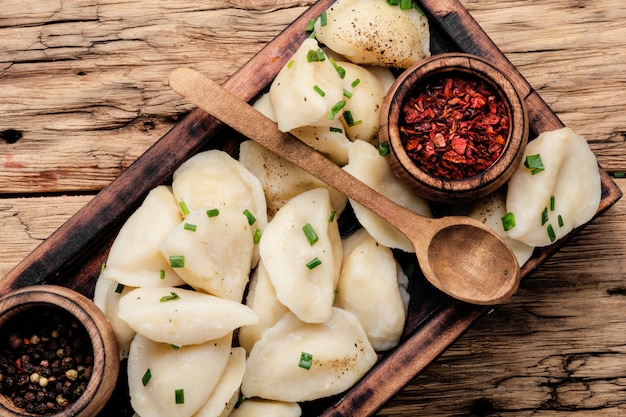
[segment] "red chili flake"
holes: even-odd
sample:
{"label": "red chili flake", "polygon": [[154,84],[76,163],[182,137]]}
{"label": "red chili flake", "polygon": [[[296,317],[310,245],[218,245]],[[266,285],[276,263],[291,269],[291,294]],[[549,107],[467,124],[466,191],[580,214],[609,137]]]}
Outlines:
{"label": "red chili flake", "polygon": [[490,167],[499,157],[506,142],[509,130],[509,119],[508,112],[502,100],[493,87],[481,79],[457,75],[453,77],[439,76],[430,78],[416,89],[417,94],[407,99],[403,105],[400,128],[402,141],[405,149],[414,162],[422,169],[437,177],[448,179],[462,179],[476,175]]}

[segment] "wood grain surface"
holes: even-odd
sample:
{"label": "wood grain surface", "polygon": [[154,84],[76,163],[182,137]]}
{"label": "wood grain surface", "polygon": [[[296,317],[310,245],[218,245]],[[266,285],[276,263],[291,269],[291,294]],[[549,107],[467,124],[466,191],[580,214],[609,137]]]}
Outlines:
{"label": "wood grain surface", "polygon": [[[183,63],[224,82],[312,3],[287,0],[142,1],[48,0],[30,3],[3,0],[0,23],[0,276],[5,276],[21,260],[132,163],[193,108],[167,87],[167,73]],[[623,282],[626,210],[620,202],[579,234],[523,284],[517,295],[481,320],[423,373],[386,404],[379,416],[511,416],[543,415],[626,416],[625,370],[626,352],[626,286]],[[612,174],[626,171],[624,152],[626,117],[626,25],[626,4],[619,0],[516,0],[462,0],[465,7],[564,123],[585,136],[602,166]],[[624,190],[626,180],[619,178],[615,180]]]}

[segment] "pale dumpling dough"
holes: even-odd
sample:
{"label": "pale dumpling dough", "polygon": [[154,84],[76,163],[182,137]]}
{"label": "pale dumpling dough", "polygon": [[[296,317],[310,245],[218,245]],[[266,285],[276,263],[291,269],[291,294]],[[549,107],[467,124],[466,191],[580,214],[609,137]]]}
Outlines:
{"label": "pale dumpling dough", "polygon": [[[263,334],[262,338],[254,346],[249,356],[245,375],[242,384],[242,394],[247,397],[258,397],[272,400],[289,402],[306,401],[325,397],[340,393],[354,385],[376,362],[377,356],[356,316],[348,311],[334,307],[330,318],[327,322],[314,324],[301,322],[294,314],[288,313]],[[312,359],[310,368],[306,369],[300,366],[302,353],[311,355]]]}
{"label": "pale dumpling dough", "polygon": [[174,268],[175,272],[188,284],[195,288],[211,294],[241,303],[248,279],[255,246],[248,219],[242,212],[229,209],[221,209],[217,215],[210,217],[206,214],[210,208],[206,207],[192,212],[161,242],[161,250],[164,258],[169,259],[173,256],[184,256],[184,266]]}
{"label": "pale dumpling dough", "polygon": [[[533,175],[530,169],[521,164],[508,183],[506,206],[507,211],[513,213],[516,225],[508,231],[508,235],[529,245],[539,247],[546,246],[563,237],[575,228],[591,220],[596,213],[601,199],[601,183],[597,162],[584,137],[577,134],[570,128],[564,128],[557,130],[543,133],[534,140],[528,143],[524,157],[531,155],[540,155],[545,170]],[[542,213],[547,214],[547,222],[542,222]],[[554,197],[554,211],[551,206],[551,197]],[[554,234],[552,239],[549,232],[550,227]],[[560,215],[562,226],[558,224]]]}
{"label": "pale dumpling dough", "polygon": [[[432,213],[426,200],[416,195],[403,184],[399,180],[392,172],[385,158],[381,157],[377,149],[369,143],[362,141],[355,141],[350,150],[350,163],[343,168],[349,173],[383,195],[402,206],[424,216],[432,217]],[[385,246],[413,253],[414,249],[408,238],[380,217],[356,202],[350,200],[356,216],[359,222],[369,233],[372,237]]]}
{"label": "pale dumpling dough", "polygon": [[294,54],[288,64],[283,67],[274,80],[270,87],[269,95],[279,129],[284,132],[288,132],[296,128],[304,126],[329,126],[335,119],[335,112],[330,111],[339,102],[343,100],[343,91],[341,78],[330,60],[325,58],[320,60],[310,61],[308,56],[311,50],[316,54],[318,50],[323,54],[317,41],[312,38],[307,38]]}
{"label": "pale dumpling dough", "polygon": [[406,316],[406,312],[402,294],[403,289],[398,285],[398,274],[404,274],[399,267],[390,249],[377,242],[362,228],[344,240],[344,260],[337,290],[335,305],[350,311],[356,315],[363,327],[373,348],[377,351],[385,351],[397,346],[403,331]]}
{"label": "pale dumpling dough", "polygon": [[302,413],[300,406],[294,402],[291,403],[267,400],[253,398],[244,400],[239,407],[230,414],[230,417],[300,417]]}
{"label": "pale dumpling dough", "polygon": [[268,217],[272,218],[281,207],[294,197],[306,191],[318,188],[324,188],[328,190],[332,206],[338,217],[346,207],[347,201],[346,196],[305,171],[253,141],[244,141],[240,146],[240,161],[245,166],[259,179],[266,194]]}
{"label": "pale dumpling dough", "polygon": [[[295,197],[279,210],[266,228],[260,242],[260,256],[280,302],[286,306],[303,321],[314,323],[324,322],[330,317],[335,287],[339,276],[342,259],[342,247],[336,216],[331,216],[332,210],[327,189],[319,188],[301,194]],[[319,238],[314,244],[310,243],[303,229],[308,223]],[[320,261],[319,265],[311,268],[306,265],[316,259]]]}
{"label": "pale dumpling dough", "polygon": [[[130,398],[133,409],[141,416],[164,416],[191,417],[206,402],[218,383],[229,360],[231,346],[232,334],[228,334],[219,339],[196,345],[176,348],[168,344],[158,343],[140,335],[136,336],[132,343],[128,361],[128,377]],[[176,404],[176,390],[183,390],[184,400],[183,404]],[[144,386],[145,376],[149,369],[150,377]]]}
{"label": "pale dumpling dough", "polygon": [[359,64],[373,64],[390,67],[401,68],[407,68],[430,55],[430,38],[427,18],[414,8],[403,10],[396,6],[391,6],[384,0],[337,0],[327,11],[327,25],[321,26],[321,19],[316,20],[315,33],[317,39],[335,52],[346,57],[352,62]]}
{"label": "pale dumpling dough", "polygon": [[170,267],[168,262],[161,254],[159,245],[162,240],[181,222],[182,218],[175,199],[169,187],[165,186],[158,186],[150,191],[142,204],[126,221],[120,230],[111,247],[103,274],[107,278],[120,284],[136,287],[178,286],[184,283]]}
{"label": "pale dumpling dough", "polygon": [[154,341],[178,346],[182,346],[203,343],[209,340],[221,338],[236,329],[244,325],[257,323],[259,319],[257,313],[241,303],[186,289],[170,287],[162,288],[137,288],[122,297],[119,303],[119,317],[125,321],[138,333]]}
{"label": "pale dumpling dough", "polygon": [[95,285],[93,301],[96,306],[105,314],[114,332],[118,344],[120,359],[127,358],[131,342],[136,333],[124,320],[120,319],[118,315],[119,307],[119,299],[135,288],[134,287],[122,286],[116,282],[106,278],[101,274],[97,280]]}

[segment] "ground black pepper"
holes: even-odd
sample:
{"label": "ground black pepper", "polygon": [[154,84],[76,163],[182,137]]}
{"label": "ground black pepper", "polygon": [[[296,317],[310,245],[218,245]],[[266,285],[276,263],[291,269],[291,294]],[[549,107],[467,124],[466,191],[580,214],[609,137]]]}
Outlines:
{"label": "ground black pepper", "polygon": [[0,393],[11,399],[16,407],[21,408],[30,413],[40,415],[52,414],[63,410],[78,399],[85,389],[91,376],[93,364],[93,352],[91,343],[85,328],[70,314],[60,309],[46,306],[38,306],[20,313],[7,321],[0,332]]}

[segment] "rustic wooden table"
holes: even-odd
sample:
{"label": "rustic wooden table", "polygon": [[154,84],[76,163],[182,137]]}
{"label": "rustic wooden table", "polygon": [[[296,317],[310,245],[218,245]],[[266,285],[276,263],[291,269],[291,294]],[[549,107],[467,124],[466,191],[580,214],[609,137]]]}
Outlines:
{"label": "rustic wooden table", "polygon": [[[37,2],[3,0],[0,18],[0,277],[6,275],[16,264],[127,167],[192,108],[167,88],[167,73],[180,65],[192,66],[223,82],[311,4],[297,0],[142,0],[41,0]],[[620,201],[524,282],[517,295],[478,322],[443,355],[379,411],[380,416],[520,416],[537,415],[626,416],[626,286],[622,276],[626,269],[626,210]],[[461,0],[464,5],[565,124],[586,136],[602,167],[616,176],[626,171],[625,147],[626,133],[626,3],[620,0]],[[616,178],[617,185],[626,189],[626,179]]]}

